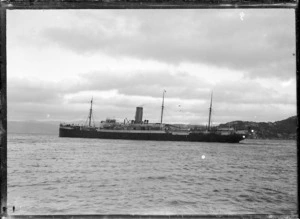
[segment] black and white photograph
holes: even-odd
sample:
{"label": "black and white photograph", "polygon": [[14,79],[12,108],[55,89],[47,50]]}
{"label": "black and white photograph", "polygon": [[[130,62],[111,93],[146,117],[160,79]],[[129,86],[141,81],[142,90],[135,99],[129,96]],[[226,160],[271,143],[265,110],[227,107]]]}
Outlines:
{"label": "black and white photograph", "polygon": [[155,9],[10,10],[6,11],[7,59],[7,209],[9,215],[86,215],[90,214],[107,215],[113,214],[158,215],[210,215],[275,214],[298,215],[297,190],[297,139],[296,53],[295,13],[293,9],[236,9]]}

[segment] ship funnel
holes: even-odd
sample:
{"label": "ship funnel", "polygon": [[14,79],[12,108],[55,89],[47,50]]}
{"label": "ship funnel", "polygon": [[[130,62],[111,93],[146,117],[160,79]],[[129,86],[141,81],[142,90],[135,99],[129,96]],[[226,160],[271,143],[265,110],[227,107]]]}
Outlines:
{"label": "ship funnel", "polygon": [[142,123],[143,115],[143,107],[136,107],[135,122],[136,123]]}

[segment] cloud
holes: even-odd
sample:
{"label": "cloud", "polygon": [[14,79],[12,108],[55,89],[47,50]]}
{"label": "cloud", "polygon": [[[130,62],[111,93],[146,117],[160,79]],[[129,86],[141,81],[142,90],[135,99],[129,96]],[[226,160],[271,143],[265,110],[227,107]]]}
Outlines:
{"label": "cloud", "polygon": [[[296,98],[294,94],[280,92],[279,89],[269,88],[265,87],[258,82],[245,80],[246,81],[239,81],[239,83],[233,82],[229,82],[221,83],[216,86],[214,90],[215,94],[215,100],[220,103],[243,104],[254,104],[258,105],[265,104],[285,104],[296,105]],[[289,85],[294,88],[295,83]]]}
{"label": "cloud", "polygon": [[182,62],[203,63],[210,65],[242,70],[254,77],[275,77],[286,79],[294,77],[294,72],[295,59],[292,55],[295,51],[294,17],[285,10],[244,10],[245,16],[244,21],[240,21],[240,10],[221,11],[201,10],[200,14],[198,10],[164,11],[151,11],[121,12],[113,12],[109,15],[100,13],[92,13],[91,19],[87,16],[86,21],[82,22],[72,16],[73,20],[80,23],[76,26],[64,27],[50,27],[41,31],[42,35],[50,44],[54,44],[82,55],[90,55],[96,53],[102,53],[116,57],[133,57],[137,59],[156,60],[173,65],[177,65]]}
{"label": "cloud", "polygon": [[[166,121],[174,123],[179,122],[193,123],[193,121],[206,122],[212,85],[208,82],[202,81],[200,76],[191,75],[187,72],[133,72],[129,74],[119,74],[115,72],[91,72],[80,75],[78,82],[62,81],[45,81],[29,79],[10,79],[8,90],[9,107],[10,117],[44,119],[51,115],[51,119],[67,120],[83,120],[88,112],[90,100],[93,96],[94,102],[95,116],[99,121],[109,117],[114,117],[121,120],[125,118],[132,119],[136,106],[143,106],[145,118],[158,122],[161,108],[163,88],[167,90],[165,97],[165,111]],[[268,88],[255,81],[228,81],[224,80],[215,85],[213,100],[213,110],[217,113],[214,121],[223,122],[225,118],[229,119],[241,120],[259,115],[263,112],[267,114],[267,106],[284,110],[272,112],[269,118],[281,113],[287,114],[295,111],[296,98],[293,94],[281,92],[281,89]],[[286,89],[296,85],[292,81],[283,85],[282,89]]]}
{"label": "cloud", "polygon": [[[9,119],[48,119],[68,121],[72,120],[85,119],[88,113],[90,98],[94,97],[95,117],[100,120],[110,117],[131,119],[134,115],[136,106],[143,106],[145,118],[159,122],[163,89],[167,90],[165,102],[165,121],[175,123],[185,122],[190,123],[207,123],[210,94],[214,90],[213,102],[214,122],[225,122],[233,120],[276,121],[296,114],[296,98],[295,57],[291,54],[295,51],[294,14],[292,10],[243,10],[244,18],[240,19],[241,9],[233,10],[192,10],[141,10],[59,11],[9,12],[8,22],[8,97]],[[17,21],[22,21],[23,28],[16,28]]]}
{"label": "cloud", "polygon": [[61,88],[55,83],[47,82],[38,80],[22,78],[9,78],[8,81],[8,96],[9,102],[28,103],[59,103],[62,101],[62,97]]}
{"label": "cloud", "polygon": [[126,74],[119,74],[116,72],[97,72],[93,72],[82,74],[82,79],[86,82],[85,87],[88,90],[98,90],[117,89],[119,93],[124,94],[124,95],[161,97],[163,89],[167,90],[167,96],[173,98],[177,98],[192,99],[201,97],[204,93],[199,91],[203,89],[206,95],[208,90],[210,90],[211,84],[207,82],[199,80],[200,79],[196,77],[187,73],[179,72],[174,73],[170,72],[150,71],[137,71]]}

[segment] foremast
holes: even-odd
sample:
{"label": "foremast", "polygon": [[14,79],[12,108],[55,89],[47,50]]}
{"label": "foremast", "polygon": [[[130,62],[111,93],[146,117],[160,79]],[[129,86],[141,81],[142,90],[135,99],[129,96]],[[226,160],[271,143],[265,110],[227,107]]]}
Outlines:
{"label": "foremast", "polygon": [[208,129],[206,130],[210,131],[211,122],[211,118],[212,106],[212,101],[213,91],[211,94],[211,99],[209,111],[209,116],[208,125]]}
{"label": "foremast", "polygon": [[91,104],[89,113],[88,118],[88,124],[90,128],[91,126],[92,114],[92,110],[93,98],[91,100]]}
{"label": "foremast", "polygon": [[162,106],[161,109],[161,121],[160,122],[162,126],[163,117],[164,103],[164,95],[166,91],[165,89],[163,92]]}

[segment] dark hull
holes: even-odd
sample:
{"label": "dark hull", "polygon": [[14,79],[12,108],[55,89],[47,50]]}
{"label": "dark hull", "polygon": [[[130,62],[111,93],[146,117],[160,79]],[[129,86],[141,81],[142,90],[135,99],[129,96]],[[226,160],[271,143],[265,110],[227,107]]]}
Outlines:
{"label": "dark hull", "polygon": [[89,130],[69,129],[59,128],[59,137],[64,137],[85,138],[89,138],[112,139],[117,139],[140,140],[145,140],[168,141],[179,141],[202,142],[216,142],[233,143],[237,143],[244,139],[243,135],[235,134],[227,135],[223,135],[212,133],[191,133],[187,135],[174,135],[170,133],[151,133],[147,132],[143,133],[139,132],[140,133],[130,132],[117,132],[119,131],[111,132],[104,132],[93,130]]}

